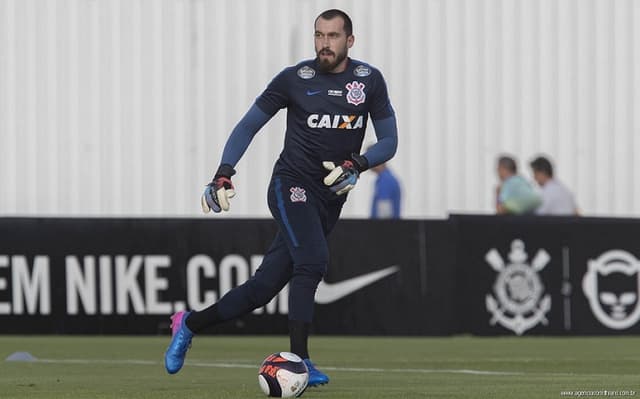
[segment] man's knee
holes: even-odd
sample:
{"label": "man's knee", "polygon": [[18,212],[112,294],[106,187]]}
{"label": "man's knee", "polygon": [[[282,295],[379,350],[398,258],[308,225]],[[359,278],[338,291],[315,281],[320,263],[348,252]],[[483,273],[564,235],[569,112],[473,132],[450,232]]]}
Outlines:
{"label": "man's knee", "polygon": [[278,286],[271,284],[266,284],[259,281],[254,280],[250,282],[249,296],[252,306],[255,308],[262,307],[268,303],[282,290],[283,286]]}
{"label": "man's knee", "polygon": [[321,264],[313,264],[295,265],[293,273],[292,284],[294,281],[298,284],[315,288],[323,277],[326,272],[327,268],[327,263]]}
{"label": "man's knee", "polygon": [[292,257],[294,265],[294,270],[302,265],[310,269],[314,269],[321,270],[323,275],[329,260],[329,251],[326,244],[317,244],[311,247],[302,247],[298,248],[292,253]]}

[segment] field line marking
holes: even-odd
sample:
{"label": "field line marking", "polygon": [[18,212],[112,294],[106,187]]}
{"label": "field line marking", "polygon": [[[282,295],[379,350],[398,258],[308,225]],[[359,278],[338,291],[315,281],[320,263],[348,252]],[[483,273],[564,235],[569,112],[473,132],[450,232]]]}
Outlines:
{"label": "field line marking", "polygon": [[410,368],[404,369],[395,369],[373,368],[352,368],[330,367],[320,367],[324,370],[355,372],[370,372],[393,373],[421,373],[430,374],[435,373],[458,374],[485,375],[501,375],[505,376],[522,375],[525,373],[517,372],[510,372],[466,369],[414,369]]}
{"label": "field line marking", "polygon": [[[421,369],[409,368],[405,369],[391,368],[365,368],[343,367],[322,367],[323,370],[346,372],[385,373],[419,373],[430,374],[434,373],[455,374],[486,375],[509,376],[521,375],[526,374],[521,372],[512,372],[481,370],[467,369]],[[40,363],[59,364],[115,364],[144,365],[161,365],[164,363],[157,361],[129,359],[38,359],[34,362]],[[251,364],[231,363],[223,363],[191,362],[188,361],[184,363],[188,366],[218,368],[237,368],[258,369],[258,365]]]}
{"label": "field line marking", "polygon": [[42,359],[38,358],[33,362],[38,363],[63,364],[114,364],[119,365],[123,364],[138,365],[157,365],[162,363],[155,361],[146,360],[124,359],[115,360],[103,359]]}
{"label": "field line marking", "polygon": [[[622,374],[581,373],[561,372],[563,373],[543,372],[501,371],[470,369],[441,369],[391,368],[371,368],[341,367],[321,366],[322,370],[342,372],[383,373],[404,373],[427,374],[458,374],[473,375],[496,376],[539,376],[562,377],[609,377],[613,375],[620,376]],[[131,365],[160,366],[165,364],[161,361],[133,359],[57,359],[40,358],[30,363],[65,364],[98,364]],[[256,364],[238,363],[187,361],[186,361],[184,365],[192,367],[217,368],[256,369],[260,366]]]}

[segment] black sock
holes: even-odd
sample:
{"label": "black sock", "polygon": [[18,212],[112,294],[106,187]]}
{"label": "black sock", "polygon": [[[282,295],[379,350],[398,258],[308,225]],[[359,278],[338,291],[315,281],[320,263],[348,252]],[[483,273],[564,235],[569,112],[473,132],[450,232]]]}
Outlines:
{"label": "black sock", "polygon": [[223,321],[220,316],[217,309],[217,304],[214,304],[201,311],[192,311],[188,317],[185,321],[186,326],[194,333],[197,333],[208,327],[212,326],[219,323]]}
{"label": "black sock", "polygon": [[308,348],[308,339],[310,323],[305,322],[296,320],[289,320],[289,325],[290,347],[291,352],[299,356],[303,359],[309,359]]}

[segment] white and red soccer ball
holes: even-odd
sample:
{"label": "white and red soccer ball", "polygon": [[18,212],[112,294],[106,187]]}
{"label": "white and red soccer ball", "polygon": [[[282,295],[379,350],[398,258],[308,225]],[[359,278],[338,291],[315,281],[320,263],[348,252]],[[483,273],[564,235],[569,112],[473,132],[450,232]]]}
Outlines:
{"label": "white and red soccer ball", "polygon": [[284,398],[300,396],[305,390],[307,386],[309,375],[308,370],[306,365],[300,357],[290,352],[279,352],[268,356],[260,366],[258,378],[259,384],[263,392],[270,397],[280,397]]}

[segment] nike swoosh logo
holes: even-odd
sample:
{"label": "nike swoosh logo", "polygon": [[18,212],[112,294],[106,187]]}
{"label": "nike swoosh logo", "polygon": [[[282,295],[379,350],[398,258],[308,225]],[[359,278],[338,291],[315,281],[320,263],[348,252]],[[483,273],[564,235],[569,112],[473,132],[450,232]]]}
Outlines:
{"label": "nike swoosh logo", "polygon": [[307,90],[307,93],[306,91],[307,96],[312,96],[318,94],[322,92],[322,90],[314,91]]}
{"label": "nike swoosh logo", "polygon": [[328,304],[336,301],[355,292],[364,287],[390,275],[397,272],[399,269],[399,265],[394,265],[380,270],[355,277],[336,283],[326,283],[323,279],[319,284],[315,296],[315,302],[319,304]]}

